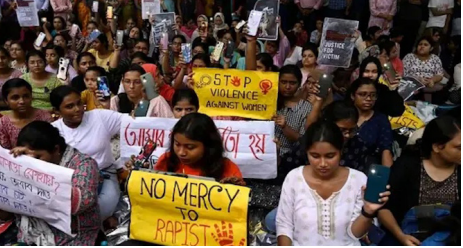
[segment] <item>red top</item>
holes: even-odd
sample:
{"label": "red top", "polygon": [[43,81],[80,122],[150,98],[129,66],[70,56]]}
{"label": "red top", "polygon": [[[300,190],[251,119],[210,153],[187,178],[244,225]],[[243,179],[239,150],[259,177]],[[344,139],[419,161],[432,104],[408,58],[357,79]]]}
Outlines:
{"label": "red top", "polygon": [[159,88],[159,93],[171,106],[172,104],[172,99],[175,92],[175,88],[174,90],[170,85],[164,84]]}
{"label": "red top", "polygon": [[[242,175],[238,166],[226,157],[224,160],[224,169],[222,177],[220,179],[231,177],[235,177],[242,178]],[[176,172],[174,173],[180,173],[189,175],[200,176],[204,176],[199,168],[193,168],[187,165],[180,163]],[[165,152],[159,159],[155,167],[155,170],[163,171],[167,171],[168,165],[168,159],[170,155],[170,152]]]}

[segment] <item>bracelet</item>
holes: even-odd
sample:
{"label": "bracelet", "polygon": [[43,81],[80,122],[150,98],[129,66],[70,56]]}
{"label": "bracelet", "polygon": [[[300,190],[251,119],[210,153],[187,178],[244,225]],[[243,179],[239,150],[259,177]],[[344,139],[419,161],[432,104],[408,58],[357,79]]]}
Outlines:
{"label": "bracelet", "polygon": [[362,215],[367,218],[372,219],[373,219],[377,216],[377,212],[373,213],[375,214],[370,214],[365,211],[363,206],[361,210],[361,215]]}

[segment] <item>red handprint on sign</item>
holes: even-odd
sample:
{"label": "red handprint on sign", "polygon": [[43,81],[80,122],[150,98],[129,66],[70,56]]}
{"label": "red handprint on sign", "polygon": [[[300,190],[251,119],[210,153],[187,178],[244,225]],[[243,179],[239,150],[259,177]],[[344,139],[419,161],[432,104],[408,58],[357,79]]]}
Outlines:
{"label": "red handprint on sign", "polygon": [[[216,231],[216,234],[212,233],[211,234],[215,241],[221,245],[219,246],[235,246],[234,242],[233,225],[230,223],[228,223],[228,232],[227,230],[227,226],[225,221],[222,221],[222,227],[220,230],[219,225],[215,224],[214,226]],[[245,238],[242,238],[239,243],[238,246],[244,246],[245,244]]]}

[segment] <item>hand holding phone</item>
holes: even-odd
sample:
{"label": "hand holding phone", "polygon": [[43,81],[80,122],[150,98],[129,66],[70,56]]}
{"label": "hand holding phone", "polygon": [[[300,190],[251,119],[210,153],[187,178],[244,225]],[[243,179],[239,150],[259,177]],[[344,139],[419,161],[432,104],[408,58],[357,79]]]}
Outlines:
{"label": "hand holding phone", "polygon": [[192,57],[191,44],[189,43],[184,43],[181,45],[181,49],[184,60],[187,64],[191,62]]}
{"label": "hand holding phone", "polygon": [[155,98],[159,96],[159,94],[153,77],[151,73],[148,73],[141,75],[140,78],[144,87],[145,93],[148,100],[154,99]]}
{"label": "hand holding phone", "polygon": [[104,76],[97,78],[98,86],[98,91],[102,94],[104,99],[106,100],[110,98],[111,94],[109,87],[109,85],[108,78]]}
{"label": "hand holding phone", "polygon": [[372,164],[369,169],[367,182],[366,189],[364,195],[364,200],[370,203],[379,204],[384,204],[384,202],[380,202],[381,197],[380,194],[387,191],[387,187],[389,179],[390,172],[390,168],[386,166],[377,164]]}
{"label": "hand holding phone", "polygon": [[325,99],[328,95],[330,87],[331,88],[333,81],[334,76],[332,75],[323,74],[320,78],[319,80],[319,84],[320,86],[319,91],[320,91],[318,95],[320,98]]}
{"label": "hand holding phone", "polygon": [[263,12],[261,11],[252,10],[248,19],[248,35],[252,36],[256,36],[260,22],[262,18]]}
{"label": "hand holding phone", "polygon": [[146,116],[148,112],[149,105],[149,101],[145,100],[141,100],[134,110],[134,116],[137,117],[146,117]]}
{"label": "hand holding phone", "polygon": [[212,56],[213,60],[218,61],[219,61],[224,47],[224,43],[219,41],[218,41],[214,50],[212,54]]}

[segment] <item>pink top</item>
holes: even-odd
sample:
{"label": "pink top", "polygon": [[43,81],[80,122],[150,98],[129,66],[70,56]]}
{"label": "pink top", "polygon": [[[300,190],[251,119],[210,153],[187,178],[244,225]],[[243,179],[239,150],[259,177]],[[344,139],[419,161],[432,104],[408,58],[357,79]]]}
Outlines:
{"label": "pink top", "polygon": [[[147,114],[146,118],[147,117],[155,117],[170,118],[174,118],[174,116],[171,109],[169,104],[168,103],[162,96],[158,96],[158,97],[152,99],[150,102]],[[110,106],[110,110],[114,111],[119,112],[119,96],[115,96],[111,98]]]}
{"label": "pink top", "polygon": [[380,14],[385,14],[394,16],[397,10],[397,1],[395,0],[369,0],[370,4],[370,9],[371,13],[369,23],[369,27],[376,26],[380,27],[383,31],[384,33],[388,33],[390,28],[392,27],[392,21],[388,21],[385,19],[376,16]]}
{"label": "pink top", "polygon": [[278,67],[279,68],[283,66],[287,56],[289,54],[290,50],[290,45],[289,41],[286,36],[285,36],[280,39],[279,48],[278,52],[277,53],[273,58],[274,65]]}
{"label": "pink top", "polygon": [[299,3],[302,8],[310,8],[319,9],[323,2],[323,0],[297,0],[293,1],[297,4]]}
{"label": "pink top", "polygon": [[70,0],[50,0],[50,3],[54,11],[55,15],[56,16],[60,16],[67,20],[68,14],[70,14],[72,11],[72,4]]}
{"label": "pink top", "polygon": [[[11,149],[16,146],[18,136],[21,129],[13,125],[9,116],[5,115],[0,118],[0,144],[3,148],[7,149]],[[49,112],[44,110],[39,109],[35,109],[35,115],[33,121],[38,120],[43,121],[52,122],[53,120]]]}
{"label": "pink top", "polygon": [[7,81],[14,78],[19,78],[21,77],[23,73],[20,71],[16,69],[13,69],[13,71],[10,76],[9,78],[4,79],[0,79],[0,98],[3,98],[1,97],[2,87],[6,81]]}

